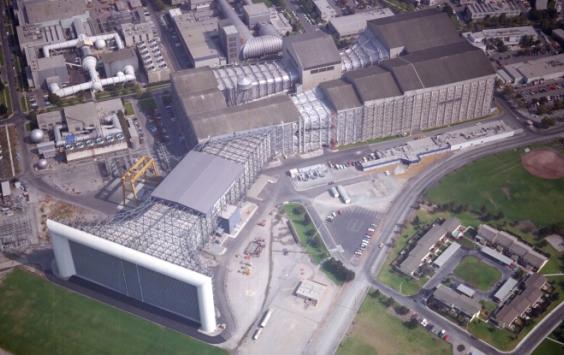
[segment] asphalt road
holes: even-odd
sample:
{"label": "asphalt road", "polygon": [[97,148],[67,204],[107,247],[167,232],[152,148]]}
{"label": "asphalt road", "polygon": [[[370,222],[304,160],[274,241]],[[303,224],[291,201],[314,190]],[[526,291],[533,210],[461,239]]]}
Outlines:
{"label": "asphalt road", "polygon": [[[393,202],[389,209],[389,213],[385,215],[379,226],[380,240],[387,244],[390,240],[396,236],[397,224],[404,221],[412,207],[420,196],[431,186],[449,173],[482,157],[510,149],[556,138],[564,131],[564,126],[544,135],[538,134],[528,131],[518,136],[510,138],[498,143],[458,152],[444,160],[437,162],[420,174],[408,181],[401,192]],[[498,354],[503,353],[474,337],[430,310],[416,298],[407,297],[380,283],[373,277],[378,273],[384,262],[389,248],[375,249],[365,262],[360,279],[361,284],[365,282],[369,285],[394,298],[397,302],[416,311],[423,317],[446,330],[450,334],[462,339],[484,353],[491,354]],[[363,287],[353,283],[352,287],[356,292],[344,292],[345,296],[341,297],[340,307],[351,310],[347,312],[333,312],[325,322],[325,326],[321,330],[305,352],[309,354],[331,354],[336,351],[357,310],[359,294],[365,291]],[[530,333],[528,337],[508,354],[528,354],[547,336],[545,330],[557,325],[561,321],[564,310],[562,304],[556,311],[546,318],[544,322]]]}

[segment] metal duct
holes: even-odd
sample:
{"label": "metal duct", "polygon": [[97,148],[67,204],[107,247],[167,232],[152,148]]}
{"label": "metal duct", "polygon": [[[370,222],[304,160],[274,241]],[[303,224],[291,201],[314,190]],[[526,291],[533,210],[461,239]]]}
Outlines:
{"label": "metal duct", "polygon": [[235,11],[226,0],[218,0],[219,5],[224,16],[228,18],[237,29],[244,41],[242,48],[241,54],[244,59],[263,56],[264,55],[277,53],[282,50],[282,39],[276,34],[269,34],[254,38],[251,32],[241,20]]}
{"label": "metal duct", "polygon": [[67,41],[49,44],[44,46],[42,49],[44,57],[50,57],[50,51],[56,49],[66,48],[70,48],[75,47],[81,43],[84,45],[92,46],[98,39],[107,40],[114,39],[119,50],[124,48],[123,42],[120,37],[115,31],[111,33],[93,36],[87,36],[83,34],[79,36],[79,38]]}

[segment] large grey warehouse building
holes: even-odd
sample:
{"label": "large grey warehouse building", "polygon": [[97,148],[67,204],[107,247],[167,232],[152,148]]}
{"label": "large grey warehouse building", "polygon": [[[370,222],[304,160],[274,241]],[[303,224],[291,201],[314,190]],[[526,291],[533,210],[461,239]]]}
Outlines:
{"label": "large grey warehouse building", "polygon": [[[468,44],[458,33],[447,15],[432,9],[369,21],[362,41],[370,40],[370,45],[363,44],[365,52],[346,51],[340,54],[329,36],[319,33],[292,36],[285,40],[282,61],[264,64],[230,66],[223,68],[200,68],[178,72],[173,80],[179,110],[186,117],[187,133],[194,145],[228,135],[239,135],[257,131],[271,131],[273,153],[293,154],[316,150],[324,146],[334,146],[359,142],[375,138],[435,128],[485,116],[491,112],[495,73],[486,56],[478,49]],[[352,60],[358,63],[351,71],[347,63]],[[375,54],[369,58],[368,52]]]}

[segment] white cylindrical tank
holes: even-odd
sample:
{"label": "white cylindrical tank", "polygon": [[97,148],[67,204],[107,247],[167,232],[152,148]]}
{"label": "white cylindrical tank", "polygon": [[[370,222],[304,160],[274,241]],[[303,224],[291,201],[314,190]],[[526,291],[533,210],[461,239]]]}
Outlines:
{"label": "white cylindrical tank", "polygon": [[40,159],[37,163],[37,165],[38,169],[42,169],[40,170],[47,168],[48,164],[47,160],[45,159]]}
{"label": "white cylindrical tank", "polygon": [[38,128],[31,131],[30,138],[33,143],[38,143],[42,141],[44,137],[44,131]]}

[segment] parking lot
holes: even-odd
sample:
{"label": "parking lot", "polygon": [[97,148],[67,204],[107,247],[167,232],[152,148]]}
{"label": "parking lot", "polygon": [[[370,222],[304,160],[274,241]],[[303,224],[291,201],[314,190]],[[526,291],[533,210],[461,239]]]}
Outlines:
{"label": "parking lot", "polygon": [[378,237],[374,235],[374,231],[380,219],[377,213],[360,207],[350,207],[336,210],[336,215],[332,222],[326,222],[327,227],[335,239],[337,243],[341,245],[347,258],[355,256],[361,256],[367,250],[376,244]]}

